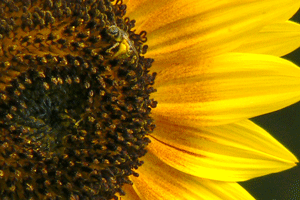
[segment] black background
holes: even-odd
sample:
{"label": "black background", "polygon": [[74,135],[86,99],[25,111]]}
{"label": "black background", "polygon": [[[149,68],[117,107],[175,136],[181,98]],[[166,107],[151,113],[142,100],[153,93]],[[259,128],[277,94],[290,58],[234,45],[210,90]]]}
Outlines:
{"label": "black background", "polygon": [[[300,200],[300,163],[296,167],[286,171],[257,178],[244,182],[240,183],[243,187],[247,189],[257,200]],[[281,110],[272,113],[257,117],[251,120],[258,124],[269,132],[287,148],[300,160],[300,103],[296,103],[296,104]],[[288,55],[283,58],[285,58],[292,61],[300,67],[300,49],[297,50]],[[300,23],[300,11],[291,19]]]}

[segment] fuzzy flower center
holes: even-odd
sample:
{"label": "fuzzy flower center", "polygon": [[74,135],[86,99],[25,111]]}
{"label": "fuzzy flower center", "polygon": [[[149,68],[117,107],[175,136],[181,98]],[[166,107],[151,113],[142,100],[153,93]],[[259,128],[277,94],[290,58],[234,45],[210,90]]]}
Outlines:
{"label": "fuzzy flower center", "polygon": [[155,74],[149,75],[149,69],[153,61],[142,56],[147,51],[145,32],[137,34],[132,31],[135,21],[124,18],[126,7],[120,0],[113,4],[110,0],[5,0],[0,2],[0,132],[0,197],[6,199],[114,199],[116,193],[124,194],[121,188],[125,184],[130,184],[129,175],[139,175],[134,171],[143,163],[139,160],[146,152],[145,148],[150,141],[146,136],[153,131],[154,124],[149,115],[152,108],[156,107],[156,102],[148,97],[154,91],[153,86]]}

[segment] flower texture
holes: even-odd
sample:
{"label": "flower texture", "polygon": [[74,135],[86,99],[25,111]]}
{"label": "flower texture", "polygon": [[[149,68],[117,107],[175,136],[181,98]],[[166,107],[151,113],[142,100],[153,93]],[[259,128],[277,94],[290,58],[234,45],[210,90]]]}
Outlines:
{"label": "flower texture", "polygon": [[296,165],[298,159],[267,132],[248,119],[253,117],[281,109],[300,100],[300,69],[295,64],[280,57],[300,47],[300,25],[289,20],[299,10],[300,2],[293,0],[224,0],[212,1],[189,0],[4,0],[0,2],[0,132],[0,196],[4,199],[79,199],[162,200],[177,199],[181,200],[218,199],[254,199],[237,182],[286,170]]}

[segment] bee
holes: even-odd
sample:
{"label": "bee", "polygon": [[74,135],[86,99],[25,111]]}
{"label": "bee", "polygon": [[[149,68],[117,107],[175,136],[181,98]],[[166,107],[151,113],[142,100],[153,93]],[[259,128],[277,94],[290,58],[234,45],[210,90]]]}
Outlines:
{"label": "bee", "polygon": [[[134,45],[133,41],[130,40],[128,33],[121,29],[115,25],[111,25],[113,26],[109,26],[107,32],[108,34],[116,43],[108,49],[105,51],[110,54],[111,54],[113,58],[117,58],[126,59],[131,57],[132,58],[131,62],[134,63],[138,63],[139,54],[138,53]],[[119,46],[117,52],[112,51]]]}

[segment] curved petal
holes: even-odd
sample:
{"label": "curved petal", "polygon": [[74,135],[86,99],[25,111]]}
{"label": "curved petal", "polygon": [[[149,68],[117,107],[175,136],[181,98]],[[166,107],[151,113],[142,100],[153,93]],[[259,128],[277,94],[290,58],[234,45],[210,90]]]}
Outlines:
{"label": "curved petal", "polygon": [[157,128],[151,138],[151,143],[148,148],[154,154],[160,159],[171,166],[181,171],[198,177],[216,180],[232,182],[243,181],[253,178],[285,170],[295,166],[296,158],[282,145],[264,130],[255,124],[248,120],[237,123],[213,127],[203,127],[199,128],[191,127],[186,127],[174,124],[164,120],[156,119]]}
{"label": "curved petal", "polygon": [[148,152],[145,157],[145,164],[140,167],[138,171],[140,176],[132,178],[134,185],[133,185],[142,200],[168,200],[172,199],[181,200],[215,200],[234,199],[238,200],[243,199],[243,200],[254,199],[251,195],[240,186],[236,183],[231,183],[221,182],[198,178],[181,172],[165,164],[161,161],[155,156]]}
{"label": "curved petal", "polygon": [[143,30],[147,31],[149,50],[147,56],[154,57],[157,61],[163,60],[166,55],[172,53],[183,56],[186,52],[183,50],[190,51],[197,51],[203,55],[208,54],[219,54],[236,48],[247,38],[251,35],[259,31],[266,24],[289,19],[299,8],[300,2],[293,0],[247,0],[241,1],[233,0],[209,1],[189,0],[185,1],[177,0],[163,0],[159,1],[143,0],[133,1],[127,1],[128,9],[128,16],[137,20],[136,25],[137,33]]}
{"label": "curved petal", "polygon": [[232,51],[240,52],[257,53],[273,55],[281,57],[291,52],[300,47],[300,24],[290,21],[280,22],[272,24],[266,26],[257,34],[253,36],[247,41],[243,45]]}
{"label": "curved petal", "polygon": [[123,191],[124,189],[125,195],[116,195],[118,196],[118,200],[141,200],[139,196],[137,194],[134,189],[131,185],[126,184],[122,187]]}
{"label": "curved petal", "polygon": [[292,104],[300,100],[300,69],[292,63],[286,60],[273,56],[257,54],[231,53],[227,53],[213,58],[202,63],[187,63],[187,66],[174,66],[158,73],[156,80],[156,84],[157,92],[151,96],[159,102],[158,107],[152,111],[155,115],[167,118],[175,123],[188,125],[193,124],[197,124],[197,126],[206,126],[230,123],[236,121],[249,118],[260,115],[280,109]]}

